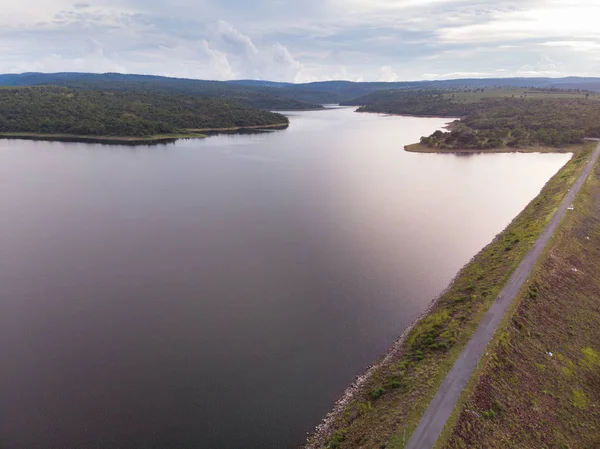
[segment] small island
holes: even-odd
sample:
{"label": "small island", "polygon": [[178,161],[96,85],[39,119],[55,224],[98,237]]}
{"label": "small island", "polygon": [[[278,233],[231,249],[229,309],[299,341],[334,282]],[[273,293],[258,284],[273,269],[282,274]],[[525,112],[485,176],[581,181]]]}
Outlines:
{"label": "small island", "polygon": [[128,145],[171,142],[183,138],[202,138],[209,132],[253,129],[286,128],[289,124],[287,117],[277,113],[256,109],[223,99],[193,97],[161,93],[137,92],[116,92],[76,89],[51,86],[0,88],[0,138],[118,144]]}

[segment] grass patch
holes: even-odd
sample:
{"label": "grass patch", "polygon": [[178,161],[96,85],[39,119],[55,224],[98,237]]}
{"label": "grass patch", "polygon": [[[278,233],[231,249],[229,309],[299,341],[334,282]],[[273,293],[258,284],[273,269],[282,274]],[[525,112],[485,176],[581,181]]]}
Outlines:
{"label": "grass patch", "polygon": [[[408,332],[400,348],[375,369],[372,375],[354,397],[354,402],[347,406],[344,412],[337,414],[327,434],[322,434],[317,438],[309,438],[307,448],[325,448],[329,437],[337,431],[344,430],[345,439],[341,446],[349,448],[361,447],[365,449],[402,448],[466,343],[510,276],[547,224],[566,193],[585,165],[594,145],[587,145],[579,148],[572,158],[546,185],[539,195],[514,219],[511,224],[469,262],[458,274],[454,281],[433,305],[431,311]],[[493,408],[493,403],[477,410],[493,410],[496,416],[500,416],[500,409]],[[368,403],[370,407],[360,413],[356,407],[357,403]],[[385,388],[395,381],[401,384],[401,388]],[[370,394],[374,391],[382,391],[375,402]],[[510,246],[510,251],[505,251],[506,246]]]}

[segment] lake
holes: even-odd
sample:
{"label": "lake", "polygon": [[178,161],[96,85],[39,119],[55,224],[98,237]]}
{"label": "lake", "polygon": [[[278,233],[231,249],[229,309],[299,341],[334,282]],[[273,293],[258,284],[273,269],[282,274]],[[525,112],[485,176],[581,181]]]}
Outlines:
{"label": "lake", "polygon": [[445,125],[445,119],[378,116],[354,113],[350,108],[290,113],[291,124],[288,130],[246,135],[224,135],[161,146],[130,147],[6,140],[0,141],[0,443],[1,449],[92,448],[297,448],[356,375],[382,356],[408,325],[420,315],[466,262],[504,228],[571,156],[563,154],[438,155],[406,153],[402,147]]}

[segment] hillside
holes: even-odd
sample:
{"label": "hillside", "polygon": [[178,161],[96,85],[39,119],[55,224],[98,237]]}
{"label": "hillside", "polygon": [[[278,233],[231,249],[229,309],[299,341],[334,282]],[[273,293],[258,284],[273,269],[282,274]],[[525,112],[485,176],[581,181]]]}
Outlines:
{"label": "hillside", "polygon": [[249,107],[272,110],[288,110],[321,109],[323,103],[337,102],[338,98],[326,94],[310,92],[299,93],[291,92],[286,89],[257,85],[239,85],[225,82],[172,78],[146,75],[132,75],[112,73],[102,74],[78,73],[57,73],[53,74],[33,73],[27,73],[16,75],[0,75],[0,85],[17,86],[52,85],[71,88],[140,93],[144,94],[151,93],[173,94],[207,98],[225,99]]}
{"label": "hillside", "polygon": [[320,109],[323,104],[332,104],[343,103],[351,105],[367,105],[373,98],[369,99],[369,94],[387,96],[396,91],[418,90],[451,90],[519,88],[566,89],[583,90],[600,92],[600,78],[507,78],[485,79],[463,79],[432,81],[384,82],[321,81],[302,84],[256,80],[213,81],[164,77],[160,76],[110,73],[99,74],[85,73],[24,73],[0,75],[0,85],[17,86],[56,85],[65,87],[128,92],[177,94],[210,98],[223,98],[251,107],[274,110]]}
{"label": "hillside", "polygon": [[133,137],[183,133],[192,130],[212,128],[230,128],[287,125],[289,120],[283,115],[249,108],[230,102],[214,99],[205,99],[174,95],[120,92],[110,92],[39,86],[35,87],[0,89],[0,133],[31,133],[88,136],[126,136]]}

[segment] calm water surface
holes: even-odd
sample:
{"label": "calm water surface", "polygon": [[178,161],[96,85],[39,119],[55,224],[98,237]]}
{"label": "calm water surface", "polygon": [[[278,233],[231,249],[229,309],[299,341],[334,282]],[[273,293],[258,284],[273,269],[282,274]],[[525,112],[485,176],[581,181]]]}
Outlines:
{"label": "calm water surface", "polygon": [[92,448],[296,448],[353,378],[378,358],[444,287],[464,263],[501,231],[568,159],[568,155],[507,154],[459,156],[404,153],[402,148],[445,124],[441,119],[364,115],[343,109],[292,114],[289,130],[258,135],[212,137],[201,141],[183,141],[167,146],[138,148],[0,140],[0,445],[3,449]]}

